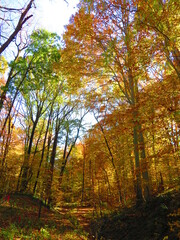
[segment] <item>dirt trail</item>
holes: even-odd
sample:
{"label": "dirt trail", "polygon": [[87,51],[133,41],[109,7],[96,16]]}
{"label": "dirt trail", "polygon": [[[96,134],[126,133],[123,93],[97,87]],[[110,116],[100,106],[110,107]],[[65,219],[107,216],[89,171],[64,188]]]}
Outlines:
{"label": "dirt trail", "polygon": [[90,221],[91,219],[90,214],[92,214],[93,210],[93,208],[89,207],[78,207],[71,209],[73,208],[67,207],[61,207],[60,209],[59,207],[57,211],[66,218],[74,225],[76,224],[80,226],[82,229],[88,233],[89,233],[89,239],[95,239],[91,236],[90,225]]}

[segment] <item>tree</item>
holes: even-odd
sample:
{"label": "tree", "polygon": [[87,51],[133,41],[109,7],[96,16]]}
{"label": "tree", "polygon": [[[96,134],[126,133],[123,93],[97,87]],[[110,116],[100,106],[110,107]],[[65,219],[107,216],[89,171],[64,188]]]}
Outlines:
{"label": "tree", "polygon": [[[144,62],[139,53],[141,49],[136,40],[139,37],[135,27],[134,14],[136,8],[134,4],[127,1],[123,3],[119,3],[108,1],[89,1],[91,2],[82,1],[82,6],[78,13],[71,19],[71,23],[67,27],[67,31],[64,36],[66,47],[64,51],[64,65],[68,60],[70,55],[75,69],[80,67],[79,80],[85,76],[85,82],[91,71],[90,79],[96,79],[98,87],[106,85],[108,90],[114,92],[110,90],[119,88],[117,99],[118,97],[122,102],[125,101],[131,106],[132,112],[134,153],[137,171],[136,170],[137,188],[137,200],[142,202],[143,196],[143,190],[145,199],[148,199],[150,194],[149,185],[149,181],[145,150],[143,134],[139,119],[138,104],[139,86],[144,79],[145,75],[145,71],[148,62]],[[144,182],[144,187],[142,190],[141,179],[140,162],[143,162],[144,170],[142,174]],[[71,75],[72,66],[67,73]],[[78,51],[74,50],[76,49],[81,49]]]}
{"label": "tree", "polygon": [[[166,57],[169,67],[175,71],[176,75],[180,78],[180,50],[179,52],[180,42],[177,37],[179,34],[179,18],[180,3],[175,1],[137,1],[137,21],[141,29],[142,33],[146,31],[146,32],[151,38],[153,34],[154,40],[153,49],[154,55],[158,55],[161,59],[164,55]],[[162,55],[160,57],[159,50]]]}
{"label": "tree", "polygon": [[[58,61],[60,56],[59,52],[58,37],[56,34],[49,33],[44,30],[39,30],[31,35],[31,43],[26,50],[25,56],[26,57],[22,59],[20,58],[17,64],[17,69],[23,66],[26,74],[24,79],[22,70],[21,74],[17,74],[15,81],[16,86],[19,86],[19,82],[21,83],[19,88],[25,100],[25,104],[27,108],[32,125],[32,127],[30,123],[31,132],[29,138],[27,149],[25,153],[24,163],[22,168],[21,175],[22,180],[20,190],[23,191],[26,189],[28,181],[28,174],[30,157],[33,141],[34,136],[36,128],[41,117],[46,111],[50,104],[50,102],[53,98],[54,91],[58,90],[60,85],[61,85],[59,76],[54,72],[53,68],[53,64]],[[24,63],[28,67],[26,68],[24,67]]]}
{"label": "tree", "polygon": [[[35,0],[31,0],[21,9],[19,9],[11,7],[7,7],[7,5],[3,6],[0,6],[0,12],[5,14],[1,14],[5,16],[4,18],[1,18],[2,23],[1,24],[1,33],[0,38],[2,42],[1,43],[0,50],[0,54],[4,53],[3,52],[16,37],[21,30],[22,30],[22,28],[25,24],[32,16],[33,15],[29,15],[28,17],[28,14],[33,5],[34,1]],[[12,13],[13,14],[18,15],[18,21],[15,27],[15,29],[13,29],[13,19],[9,18],[9,16],[6,17],[6,15],[10,15],[10,17]],[[6,33],[7,34],[9,35],[9,31],[11,33],[10,36],[6,37]],[[7,29],[7,32],[4,32],[2,28]],[[5,26],[3,25],[8,25],[8,30]],[[12,24],[11,26],[9,23],[9,22]],[[12,30],[11,28],[12,26]]]}

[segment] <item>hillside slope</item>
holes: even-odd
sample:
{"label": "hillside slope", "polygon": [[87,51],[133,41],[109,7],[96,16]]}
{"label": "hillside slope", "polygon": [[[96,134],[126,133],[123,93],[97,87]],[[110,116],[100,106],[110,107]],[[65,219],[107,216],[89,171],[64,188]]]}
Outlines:
{"label": "hillside slope", "polygon": [[154,198],[149,202],[139,207],[133,207],[129,209],[124,210],[120,212],[115,212],[111,214],[107,215],[100,219],[96,219],[96,221],[92,222],[91,226],[93,234],[98,235],[98,239],[125,240],[176,240],[180,239],[180,192],[173,191]]}
{"label": "hillside slope", "polygon": [[40,219],[39,214],[40,201],[30,196],[18,194],[11,195],[1,196],[0,201],[0,239],[10,240],[19,239],[50,239],[54,240],[61,239],[66,240],[74,239],[72,240],[84,239],[88,239],[87,236],[88,235],[80,226],[76,224],[75,220],[68,214],[61,214],[56,211],[48,209],[46,206],[42,206]]}

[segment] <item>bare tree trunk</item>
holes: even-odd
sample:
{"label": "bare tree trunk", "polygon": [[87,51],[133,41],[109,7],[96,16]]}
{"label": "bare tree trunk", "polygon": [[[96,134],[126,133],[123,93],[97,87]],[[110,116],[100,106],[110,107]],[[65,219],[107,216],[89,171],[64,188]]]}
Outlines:
{"label": "bare tree trunk", "polygon": [[84,201],[84,194],[85,180],[85,147],[83,144],[83,172],[82,187],[82,192],[81,203],[85,202]]}
{"label": "bare tree trunk", "polygon": [[67,146],[69,133],[69,129],[67,129],[67,133],[65,145],[63,157],[63,160],[60,172],[59,181],[59,188],[60,186],[61,185],[64,172],[67,162],[74,147],[79,137],[79,133],[81,128],[81,124],[84,117],[87,113],[85,113],[81,118],[79,122],[79,123],[76,136],[74,141],[72,143],[68,152],[67,154],[66,152]]}
{"label": "bare tree trunk", "polygon": [[138,140],[138,134],[137,127],[135,124],[134,129],[133,137],[134,149],[135,160],[136,172],[136,193],[137,205],[142,203],[143,199],[141,183],[141,179],[140,162],[139,157]]}
{"label": "bare tree trunk", "polygon": [[[24,154],[26,154],[29,142],[30,134],[30,124],[27,129],[26,138],[25,139],[24,150]],[[22,175],[23,168],[21,167],[20,173],[19,173],[17,185],[16,190],[17,192],[19,190],[20,184],[21,179]],[[25,159],[25,156],[24,157]]]}
{"label": "bare tree trunk", "polygon": [[48,203],[47,201],[48,206],[50,206],[51,200],[51,190],[53,178],[54,166],[56,153],[58,138],[58,136],[60,128],[60,121],[57,116],[56,122],[55,133],[54,139],[53,146],[52,150],[51,155],[49,166],[49,173],[50,175],[48,181],[46,190],[47,194],[47,199]]}
{"label": "bare tree trunk", "polygon": [[92,163],[90,160],[90,169],[91,173],[90,171],[91,177],[91,192],[93,201],[93,205],[94,209],[93,214],[95,210],[96,215],[97,213],[98,215],[96,201],[95,191],[94,188],[95,190],[94,176],[94,172],[92,167]]}
{"label": "bare tree trunk", "polygon": [[44,119],[43,124],[42,126],[37,140],[36,143],[35,149],[33,153],[33,156],[30,167],[29,168],[28,173],[29,177],[28,178],[28,182],[32,179],[33,173],[33,166],[35,159],[35,158],[37,151],[40,139],[41,139],[42,134],[44,127],[45,120]]}
{"label": "bare tree trunk", "polygon": [[33,127],[31,132],[30,141],[29,139],[29,144],[27,152],[25,152],[24,162],[22,168],[21,182],[20,191],[23,192],[26,190],[29,179],[28,178],[29,167],[29,163],[31,151],[33,141],[34,137],[35,130],[40,116],[39,112],[38,111],[35,121],[33,123]]}
{"label": "bare tree trunk", "polygon": [[108,174],[105,168],[101,169],[103,170],[105,177],[106,180],[108,184],[107,191],[107,203],[109,204],[111,200],[110,198],[109,200],[110,195],[111,197],[113,193],[111,191],[111,186],[109,180]]}
{"label": "bare tree trunk", "polygon": [[146,158],[145,148],[144,139],[141,126],[139,123],[139,142],[141,154],[141,165],[143,181],[144,189],[144,197],[147,202],[150,198],[150,186],[149,181],[148,166]]}
{"label": "bare tree trunk", "polygon": [[7,135],[5,147],[3,156],[2,161],[2,166],[4,166],[6,159],[6,155],[8,154],[8,150],[10,142],[11,136],[11,118],[9,115],[9,118],[8,131]]}
{"label": "bare tree trunk", "polygon": [[108,150],[109,154],[111,158],[111,162],[114,170],[115,172],[116,181],[119,197],[119,203],[123,204],[123,199],[121,189],[120,181],[118,172],[114,162],[114,158],[110,147],[107,139],[103,128],[99,121],[98,122],[98,118],[97,118],[94,113],[94,116],[96,120],[99,125],[105,141],[106,146]]}
{"label": "bare tree trunk", "polygon": [[155,138],[154,123],[154,109],[152,109],[153,114],[152,125],[152,146],[153,158],[154,166],[155,174],[156,186],[156,190],[158,187],[158,177],[157,162],[156,155],[155,142]]}
{"label": "bare tree trunk", "polygon": [[98,197],[99,207],[100,215],[102,218],[102,206],[101,201],[100,188],[99,179],[97,180],[98,188]]}
{"label": "bare tree trunk", "polygon": [[45,148],[46,141],[48,132],[49,130],[49,126],[51,121],[51,117],[53,108],[53,106],[52,104],[51,109],[49,116],[47,125],[44,139],[43,144],[42,152],[41,157],[39,164],[38,170],[37,173],[35,182],[33,190],[33,196],[35,193],[36,189],[40,173],[41,166],[44,158]]}

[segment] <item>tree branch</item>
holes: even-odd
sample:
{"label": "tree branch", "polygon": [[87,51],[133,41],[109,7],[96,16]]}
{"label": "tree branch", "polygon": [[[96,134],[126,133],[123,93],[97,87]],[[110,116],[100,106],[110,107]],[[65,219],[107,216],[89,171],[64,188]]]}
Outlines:
{"label": "tree branch", "polygon": [[4,51],[13,40],[21,29],[25,22],[33,16],[34,15],[27,16],[26,18],[26,16],[28,12],[31,8],[32,4],[34,0],[31,0],[24,11],[24,13],[23,11],[19,19],[19,20],[15,29],[8,39],[4,43],[0,48],[0,54]]}

